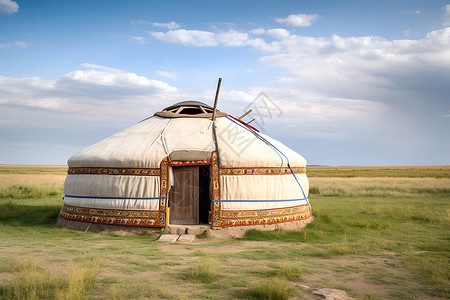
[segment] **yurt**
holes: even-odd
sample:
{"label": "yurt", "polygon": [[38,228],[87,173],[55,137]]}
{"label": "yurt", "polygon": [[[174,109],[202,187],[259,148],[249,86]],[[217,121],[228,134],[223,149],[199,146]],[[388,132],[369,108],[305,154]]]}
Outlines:
{"label": "yurt", "polygon": [[309,185],[306,173],[306,162],[303,157],[280,142],[265,135],[241,120],[201,102],[185,101],[168,107],[150,117],[91,146],[72,156],[68,161],[68,173],[64,187],[64,202],[58,218],[58,225],[84,230],[94,224],[103,224],[110,228],[115,226],[152,227],[164,228],[172,224],[191,225],[202,224],[214,229],[238,226],[248,226],[274,224],[312,219],[308,196]]}

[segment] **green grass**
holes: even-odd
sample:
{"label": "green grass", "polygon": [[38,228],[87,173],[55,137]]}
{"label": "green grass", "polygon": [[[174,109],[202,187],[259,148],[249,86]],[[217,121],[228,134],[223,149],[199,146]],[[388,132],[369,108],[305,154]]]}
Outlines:
{"label": "green grass", "polygon": [[292,295],[293,289],[289,285],[286,280],[278,278],[270,278],[272,279],[267,279],[260,282],[256,284],[252,287],[242,293],[241,297],[247,299],[275,300],[287,300]]}
{"label": "green grass", "polygon": [[339,167],[330,167],[326,166],[322,167],[310,166],[307,167],[307,172],[310,177],[326,177],[330,178],[337,177],[375,177],[379,178],[386,177],[393,178],[397,177],[408,178],[450,178],[450,165],[444,166],[390,166],[368,167],[361,166]]}
{"label": "green grass", "polygon": [[0,297],[4,299],[41,299],[45,298],[56,299],[87,299],[86,293],[92,286],[94,281],[100,270],[99,264],[95,261],[91,261],[87,264],[77,264],[72,266],[68,276],[61,272],[52,271],[33,260],[25,259],[18,257],[9,257],[0,260],[0,271],[15,274],[14,279],[9,285],[0,287]]}
{"label": "green grass", "polygon": [[[355,178],[349,168],[319,168],[310,171],[311,192],[310,199],[315,220],[301,231],[265,231],[251,230],[242,238],[218,240],[203,233],[191,244],[157,242],[158,233],[146,233],[138,235],[126,235],[102,233],[86,233],[58,227],[55,223],[62,204],[61,194],[66,171],[64,167],[4,167],[0,168],[0,299],[212,299],[288,299],[292,297],[306,297],[314,290],[327,287],[342,289],[357,299],[379,299],[450,298],[450,205],[450,181],[447,167],[363,167],[355,168]],[[299,288],[300,284],[311,288]]]}
{"label": "green grass", "polygon": [[219,275],[219,262],[208,258],[200,258],[200,260],[196,266],[187,271],[185,277],[187,280],[191,280],[204,283],[209,283],[214,281],[218,279]]}

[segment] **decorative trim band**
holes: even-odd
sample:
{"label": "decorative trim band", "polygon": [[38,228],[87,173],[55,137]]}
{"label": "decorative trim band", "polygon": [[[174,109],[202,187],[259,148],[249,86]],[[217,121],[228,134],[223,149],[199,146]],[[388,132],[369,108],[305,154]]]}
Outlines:
{"label": "decorative trim band", "polygon": [[[220,175],[283,175],[292,174],[290,168],[286,167],[279,168],[267,167],[256,167],[254,168],[220,168]],[[306,167],[293,167],[292,170],[295,174],[302,174],[306,173]]]}
{"label": "decorative trim band", "polygon": [[166,227],[168,222],[166,217],[168,204],[168,193],[170,185],[169,170],[169,166],[170,158],[167,156],[161,161],[160,166],[160,190],[159,213],[159,220],[158,225],[161,227]]}
{"label": "decorative trim band", "polygon": [[211,157],[211,163],[212,161],[211,168],[211,198],[212,202],[211,209],[212,209],[211,216],[211,227],[214,228],[220,227],[220,218],[221,204],[216,200],[220,200],[220,172],[218,156],[216,151],[213,151]]}
{"label": "decorative trim band", "polygon": [[[160,176],[160,168],[103,168],[98,167],[94,168],[68,168],[68,174],[73,175],[87,174],[88,175],[120,175],[143,176]],[[263,168],[256,167],[254,168],[219,168],[220,175],[279,175],[292,174],[289,168],[285,167],[281,168],[275,168],[271,167]],[[170,166],[206,165],[212,164],[210,160],[203,160],[201,161],[170,161]],[[306,167],[292,167],[294,174],[301,174],[306,173]]]}
{"label": "decorative trim band", "polygon": [[124,200],[128,199],[137,200],[152,200],[167,199],[167,197],[149,197],[145,198],[133,197],[101,197],[85,196],[81,196],[65,195],[65,197],[75,198],[86,199],[119,199]]}
{"label": "decorative trim band", "polygon": [[160,168],[103,168],[97,167],[99,168],[68,168],[68,175],[78,175],[82,174],[95,175],[121,175],[144,176],[160,176]]}
{"label": "decorative trim band", "polygon": [[224,210],[220,211],[220,222],[219,227],[247,226],[256,225],[266,225],[287,222],[303,220],[311,217],[311,213],[307,204],[303,205],[285,208],[260,210],[238,211],[228,211]]}
{"label": "decorative trim band", "polygon": [[190,161],[172,161],[171,159],[170,164],[170,166],[188,166],[203,165],[207,165],[211,164],[211,162],[210,160],[206,160]]}
{"label": "decorative trim band", "polygon": [[308,200],[308,198],[304,198],[300,199],[286,199],[272,200],[268,199],[264,200],[212,200],[212,202],[282,202],[297,201],[301,201]]}
{"label": "decorative trim band", "polygon": [[159,211],[133,210],[104,209],[80,207],[64,204],[59,214],[60,217],[70,220],[84,222],[114,225],[136,226],[147,227],[158,227]]}

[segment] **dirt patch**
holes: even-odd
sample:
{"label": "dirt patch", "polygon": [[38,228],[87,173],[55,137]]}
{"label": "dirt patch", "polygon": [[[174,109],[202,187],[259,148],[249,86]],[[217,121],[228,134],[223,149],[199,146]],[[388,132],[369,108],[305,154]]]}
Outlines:
{"label": "dirt patch", "polygon": [[7,286],[13,281],[15,276],[11,273],[7,272],[0,272],[0,286]]}
{"label": "dirt patch", "polygon": [[[388,299],[399,297],[398,294],[399,287],[398,280],[406,284],[400,288],[403,289],[410,283],[409,273],[405,273],[404,269],[398,267],[401,263],[400,258],[374,257],[347,257],[343,258],[334,258],[323,261],[317,261],[321,264],[326,263],[327,269],[320,268],[321,272],[315,272],[313,268],[310,274],[306,275],[301,283],[312,287],[307,291],[310,292],[314,289],[329,288],[343,289],[352,291],[349,296],[357,298],[370,295],[375,298]],[[309,294],[304,299],[318,299],[317,296]],[[388,278],[396,277],[396,283],[389,282]],[[427,295],[416,295],[421,299],[425,299]]]}

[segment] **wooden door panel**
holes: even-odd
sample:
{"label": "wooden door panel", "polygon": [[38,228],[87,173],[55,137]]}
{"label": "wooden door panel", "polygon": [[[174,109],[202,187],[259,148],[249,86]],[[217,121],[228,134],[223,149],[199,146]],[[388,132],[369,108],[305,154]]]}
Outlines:
{"label": "wooden door panel", "polygon": [[194,224],[199,224],[199,171],[198,166],[189,166],[185,167],[173,167],[174,186],[171,187],[169,194],[170,218],[170,224],[181,224],[185,225]]}

